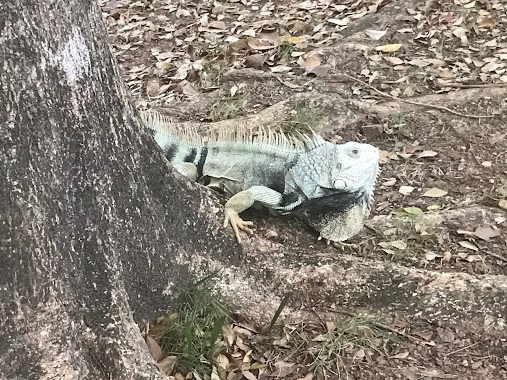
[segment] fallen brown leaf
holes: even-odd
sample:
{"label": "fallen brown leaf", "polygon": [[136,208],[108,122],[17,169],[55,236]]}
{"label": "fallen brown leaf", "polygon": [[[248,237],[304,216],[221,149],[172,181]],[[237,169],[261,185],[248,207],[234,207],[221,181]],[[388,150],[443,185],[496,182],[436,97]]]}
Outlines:
{"label": "fallen brown leaf", "polygon": [[266,55],[262,54],[254,54],[247,56],[245,59],[245,63],[247,67],[251,67],[257,69],[261,69],[263,66],[266,60]]}
{"label": "fallen brown leaf", "polygon": [[493,237],[497,237],[501,235],[501,233],[499,229],[494,229],[488,226],[483,226],[485,227],[477,227],[477,228],[474,233],[475,236],[483,240],[488,241]]}
{"label": "fallen brown leaf", "polygon": [[369,38],[376,41],[376,40],[380,40],[386,33],[386,31],[374,30],[368,29],[363,32],[369,37]]}
{"label": "fallen brown leaf", "polygon": [[386,53],[392,53],[397,51],[401,48],[402,44],[387,44],[389,45],[384,45],[378,46],[377,45],[376,50],[379,51]]}
{"label": "fallen brown leaf", "polygon": [[158,363],[159,368],[161,372],[167,375],[171,374],[174,368],[174,366],[177,360],[177,356],[167,356]]}
{"label": "fallen brown leaf", "polygon": [[434,187],[429,190],[425,192],[425,193],[421,195],[425,197],[429,197],[436,198],[441,197],[447,194],[447,191]]}
{"label": "fallen brown leaf", "polygon": [[478,251],[479,249],[478,247],[468,241],[461,241],[457,243],[463,247],[474,251]]}
{"label": "fallen brown leaf", "polygon": [[400,186],[399,190],[399,194],[400,193],[404,195],[408,195],[413,192],[415,188],[411,186]]}
{"label": "fallen brown leaf", "polygon": [[146,335],[146,341],[148,348],[149,351],[154,360],[157,361],[161,360],[163,356],[163,354],[162,350],[159,345],[153,338],[148,335],[147,337]]}

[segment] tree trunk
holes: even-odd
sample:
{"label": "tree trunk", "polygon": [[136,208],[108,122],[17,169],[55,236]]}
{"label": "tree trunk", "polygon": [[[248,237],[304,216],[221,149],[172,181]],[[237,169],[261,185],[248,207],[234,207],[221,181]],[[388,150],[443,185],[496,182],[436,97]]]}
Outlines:
{"label": "tree trunk", "polygon": [[100,11],[96,3],[79,0],[61,2],[28,1],[2,2],[0,6],[0,37],[3,58],[0,64],[0,114],[1,136],[0,210],[1,214],[0,297],[1,304],[0,379],[161,378],[146,350],[136,322],[146,320],[167,307],[177,286],[192,280],[188,270],[193,254],[231,257],[236,243],[215,232],[220,228],[219,220],[207,216],[219,211],[216,201],[194,185],[175,176],[164,162],[153,140],[138,123],[108,46]]}
{"label": "tree trunk", "polygon": [[[283,315],[290,320],[308,317],[307,309],[328,310],[331,304],[369,311],[393,312],[452,323],[480,323],[502,335],[503,317],[507,311],[507,282],[504,276],[437,273],[342,254],[325,247],[304,231],[288,231],[285,244],[258,237],[258,248],[242,250],[230,233],[221,233],[221,209],[215,196],[172,172],[153,140],[139,124],[108,46],[99,8],[95,3],[75,0],[61,2],[17,0],[0,4],[0,40],[2,48],[0,66],[0,303],[0,379],[27,379],[162,378],[146,350],[138,325],[168,307],[179,286],[218,269],[222,271],[221,290],[239,312],[248,314],[260,323],[270,319],[288,290],[297,295]],[[482,219],[494,218],[493,212],[477,212]]]}

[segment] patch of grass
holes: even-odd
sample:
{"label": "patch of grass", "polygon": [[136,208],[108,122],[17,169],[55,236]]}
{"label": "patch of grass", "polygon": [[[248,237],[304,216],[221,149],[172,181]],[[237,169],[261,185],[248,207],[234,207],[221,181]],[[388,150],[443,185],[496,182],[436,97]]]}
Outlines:
{"label": "patch of grass", "polygon": [[296,51],[296,45],[287,41],[284,41],[283,43],[278,46],[278,53],[279,59],[283,61],[287,61],[291,58],[291,54],[295,51]]}
{"label": "patch of grass", "polygon": [[412,132],[410,126],[410,118],[408,114],[404,113],[395,113],[390,115],[388,119],[383,123],[383,128],[384,132],[388,135],[399,135],[403,137],[407,137],[407,138],[411,137]]}
{"label": "patch of grass", "polygon": [[288,118],[279,124],[280,129],[285,133],[294,134],[298,132],[305,133],[311,133],[311,130],[317,126],[322,116],[321,112],[307,100],[303,100],[296,103],[293,110]]}
{"label": "patch of grass", "polygon": [[205,64],[199,74],[199,83],[202,88],[209,88],[213,87],[218,86],[223,73],[225,72],[226,68],[225,66],[217,62],[210,62]]}
{"label": "patch of grass", "polygon": [[191,45],[194,51],[194,55],[200,58],[206,58],[210,59],[218,57],[222,57],[226,54],[228,47],[228,43],[219,40],[212,42],[202,42],[196,41]]}
{"label": "patch of grass", "polygon": [[219,296],[213,289],[213,276],[209,276],[204,279],[187,287],[176,300],[174,308],[165,318],[163,322],[167,327],[158,341],[165,355],[173,355],[177,357],[175,371],[183,373],[196,372],[202,376],[211,376],[212,366],[216,358],[223,348],[223,344],[217,343],[222,327],[226,321],[227,315]]}
{"label": "patch of grass", "polygon": [[368,318],[360,316],[342,318],[336,322],[336,327],[325,334],[321,334],[313,339],[308,351],[309,354],[313,360],[312,367],[317,372],[321,373],[325,376],[329,372],[335,375],[339,375],[340,371],[345,368],[344,359],[373,360],[375,355],[386,356],[392,355],[394,351],[404,343],[398,336]]}
{"label": "patch of grass", "polygon": [[387,236],[378,244],[389,257],[391,261],[398,262],[404,262],[417,263],[424,259],[425,253],[434,250],[438,244],[439,238],[439,230],[431,226],[426,226],[421,223],[415,223],[414,216],[409,214],[403,215],[399,210],[394,212],[399,218],[403,218],[403,222],[396,229],[394,234]]}
{"label": "patch of grass", "polygon": [[246,110],[247,99],[241,96],[237,96],[235,97],[224,97],[218,100],[211,106],[210,115],[210,119],[215,122],[217,121],[236,118],[245,114]]}

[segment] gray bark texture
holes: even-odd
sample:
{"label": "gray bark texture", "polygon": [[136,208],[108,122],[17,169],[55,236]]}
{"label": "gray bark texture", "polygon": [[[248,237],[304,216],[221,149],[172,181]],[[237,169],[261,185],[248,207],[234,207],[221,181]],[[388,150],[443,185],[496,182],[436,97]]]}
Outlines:
{"label": "gray bark texture", "polygon": [[216,233],[220,226],[217,218],[209,222],[205,215],[218,212],[217,202],[194,185],[174,176],[163,160],[153,140],[139,125],[109,48],[100,11],[95,1],[72,0],[64,2],[42,1],[5,1],[0,4],[0,239],[0,379],[93,379],[162,378],[147,352],[136,321],[145,321],[168,307],[177,286],[192,280],[188,270],[192,255],[198,251],[201,256],[210,253],[225,260],[233,254],[234,241]]}
{"label": "gray bark texture", "polygon": [[[230,233],[221,232],[222,211],[216,196],[173,173],[155,143],[139,123],[109,49],[100,11],[95,1],[71,0],[66,2],[17,0],[0,4],[0,379],[163,379],[149,355],[138,326],[169,307],[180,286],[217,270],[221,272],[220,290],[230,302],[230,308],[261,324],[270,320],[286,293],[293,292],[292,302],[284,309],[283,320],[298,321],[320,311],[322,319],[333,307],[377,313],[392,313],[449,323],[478,326],[495,334],[505,334],[507,303],[507,282],[503,276],[442,273],[404,267],[391,262],[355,257],[324,246],[300,226],[285,233],[288,238],[283,244],[261,236],[255,237],[256,247],[242,250]],[[494,211],[471,210],[471,214],[487,220],[495,217]],[[379,229],[392,222],[385,218],[376,221]],[[258,123],[254,116],[247,122]]]}

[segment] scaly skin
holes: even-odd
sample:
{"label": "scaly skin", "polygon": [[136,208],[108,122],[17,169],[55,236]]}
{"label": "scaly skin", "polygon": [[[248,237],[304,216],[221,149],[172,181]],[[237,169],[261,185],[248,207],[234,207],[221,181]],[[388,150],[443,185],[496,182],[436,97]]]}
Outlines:
{"label": "scaly skin", "polygon": [[192,132],[184,132],[160,114],[151,111],[142,114],[143,120],[175,169],[188,178],[222,192],[230,197],[225,206],[224,226],[231,225],[238,241],[241,241],[240,230],[252,234],[253,222],[244,220],[238,215],[256,203],[284,214],[293,212],[307,219],[310,225],[320,232],[320,236],[328,240],[341,242],[353,236],[361,229],[368,214],[378,170],[379,151],[371,145],[353,142],[337,145],[326,141],[317,135],[292,137],[270,132],[261,132],[259,136],[253,137],[240,129],[231,134],[214,135],[203,138]]}

